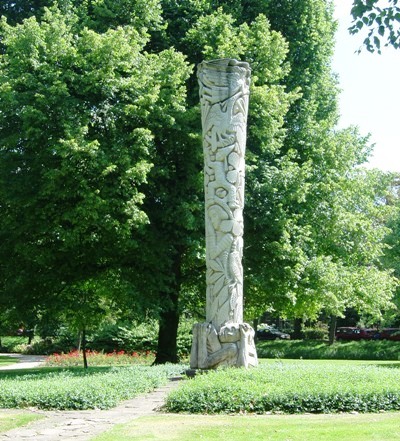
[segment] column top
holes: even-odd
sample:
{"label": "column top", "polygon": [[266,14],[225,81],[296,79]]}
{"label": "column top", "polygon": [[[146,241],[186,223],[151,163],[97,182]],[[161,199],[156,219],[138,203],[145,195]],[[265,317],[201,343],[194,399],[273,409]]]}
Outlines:
{"label": "column top", "polygon": [[239,61],[235,59],[227,58],[221,58],[223,59],[205,60],[198,65],[199,69],[203,67],[205,68],[217,70],[228,70],[226,71],[234,70],[240,68],[250,71],[251,69],[249,63],[243,61]]}

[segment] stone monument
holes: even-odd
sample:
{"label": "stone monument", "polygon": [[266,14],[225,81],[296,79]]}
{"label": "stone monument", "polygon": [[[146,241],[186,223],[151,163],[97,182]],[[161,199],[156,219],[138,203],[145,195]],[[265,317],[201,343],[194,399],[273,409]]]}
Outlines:
{"label": "stone monument", "polygon": [[198,67],[203,136],[205,201],[207,287],[206,308],[206,322],[194,325],[190,363],[191,369],[208,369],[220,366],[257,366],[257,357],[254,341],[254,332],[250,325],[243,323],[243,270],[242,266],[244,186],[245,166],[244,161],[250,78],[249,64],[232,59],[220,59],[202,62]]}

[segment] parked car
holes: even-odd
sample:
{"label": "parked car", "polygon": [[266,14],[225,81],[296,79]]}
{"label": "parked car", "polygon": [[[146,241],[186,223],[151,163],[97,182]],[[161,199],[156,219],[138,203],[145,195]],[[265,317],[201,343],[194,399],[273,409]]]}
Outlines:
{"label": "parked car", "polygon": [[375,334],[377,331],[374,330],[355,327],[339,327],[336,331],[336,340],[352,340],[373,339]]}
{"label": "parked car", "polygon": [[383,328],[380,334],[380,339],[392,340],[396,341],[400,341],[400,328]]}
{"label": "parked car", "polygon": [[286,340],[290,339],[290,335],[272,327],[267,327],[269,328],[264,328],[257,331],[257,338],[260,340],[271,340],[282,339]]}

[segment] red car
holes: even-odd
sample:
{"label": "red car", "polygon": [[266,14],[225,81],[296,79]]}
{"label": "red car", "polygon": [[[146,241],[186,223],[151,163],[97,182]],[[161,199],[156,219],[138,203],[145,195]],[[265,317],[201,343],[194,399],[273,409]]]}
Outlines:
{"label": "red car", "polygon": [[356,327],[339,327],[336,331],[336,339],[339,340],[355,340],[370,339],[374,338],[375,331],[369,329],[365,329]]}
{"label": "red car", "polygon": [[392,340],[396,341],[400,341],[400,328],[383,328],[380,334],[380,339]]}

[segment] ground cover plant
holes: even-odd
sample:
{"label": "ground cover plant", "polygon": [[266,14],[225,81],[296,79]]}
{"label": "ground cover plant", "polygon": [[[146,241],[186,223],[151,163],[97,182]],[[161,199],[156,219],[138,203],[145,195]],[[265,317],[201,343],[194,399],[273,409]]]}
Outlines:
{"label": "ground cover plant", "polygon": [[78,367],[72,368],[43,368],[26,371],[6,371],[0,372],[0,408],[17,408],[36,407],[42,409],[106,409],[116,406],[120,401],[132,398],[141,393],[147,392],[167,383],[169,378],[181,372],[185,367],[181,365],[143,366],[137,365],[126,367],[93,367],[86,370]]}
{"label": "ground cover plant", "polygon": [[0,433],[5,432],[12,429],[23,426],[31,422],[36,420],[45,418],[44,415],[40,415],[32,413],[24,413],[16,412],[14,413],[8,413],[4,414],[0,413]]}
{"label": "ground cover plant", "polygon": [[249,370],[237,369],[230,369],[208,372],[182,384],[178,389],[171,392],[167,399],[166,408],[169,412],[214,413],[295,413],[375,412],[400,410],[400,363],[383,364],[342,362],[340,363],[299,360],[290,362],[282,361],[274,361],[262,364],[257,368]]}
{"label": "ground cover plant", "polygon": [[257,343],[257,353],[260,358],[299,359],[321,359],[366,360],[400,360],[400,341],[388,341],[384,340],[380,341],[370,341],[364,340],[358,341],[336,342],[331,345],[325,341],[295,340],[286,341],[282,340],[277,340],[273,341],[261,341]]}
{"label": "ground cover plant", "polygon": [[378,441],[400,441],[399,423],[400,413],[386,413],[384,414],[330,415],[292,415],[242,416],[238,417],[215,415],[176,415],[149,417],[136,419],[127,424],[114,426],[113,429],[92,439],[92,441],[182,441],[200,439],[204,441],[247,441],[251,440],[274,441]]}

